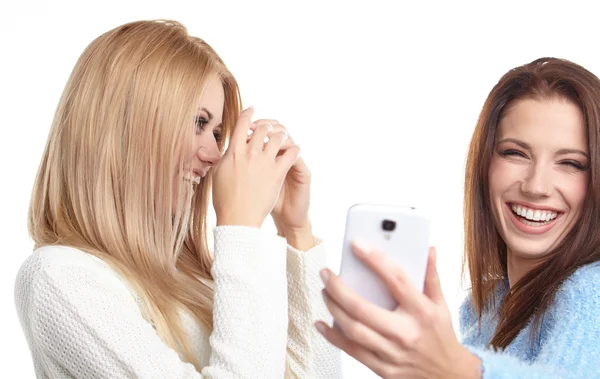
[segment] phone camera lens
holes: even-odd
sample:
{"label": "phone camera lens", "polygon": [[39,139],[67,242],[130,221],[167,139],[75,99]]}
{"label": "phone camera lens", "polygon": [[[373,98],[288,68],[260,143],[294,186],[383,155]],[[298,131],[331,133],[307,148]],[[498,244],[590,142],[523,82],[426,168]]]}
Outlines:
{"label": "phone camera lens", "polygon": [[396,229],[396,222],[391,220],[383,220],[382,224],[382,228],[384,231],[388,231],[390,232]]}

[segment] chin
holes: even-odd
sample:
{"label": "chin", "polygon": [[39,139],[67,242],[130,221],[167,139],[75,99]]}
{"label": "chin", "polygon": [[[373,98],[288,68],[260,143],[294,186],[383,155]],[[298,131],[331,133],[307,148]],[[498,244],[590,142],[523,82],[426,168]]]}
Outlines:
{"label": "chin", "polygon": [[534,260],[543,258],[549,255],[549,254],[558,244],[555,240],[549,241],[539,240],[534,242],[530,239],[514,236],[503,237],[508,249],[512,252],[513,256],[523,259],[529,259]]}

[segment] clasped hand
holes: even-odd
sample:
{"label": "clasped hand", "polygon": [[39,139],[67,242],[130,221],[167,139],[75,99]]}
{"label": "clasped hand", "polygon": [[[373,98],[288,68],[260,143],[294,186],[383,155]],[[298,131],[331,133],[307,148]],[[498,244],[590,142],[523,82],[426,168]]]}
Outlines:
{"label": "clasped hand", "polygon": [[217,218],[217,225],[242,225],[260,228],[267,216],[271,214],[279,233],[288,239],[288,242],[298,248],[305,249],[312,247],[313,239],[308,214],[310,199],[310,171],[300,156],[300,149],[289,136],[285,127],[275,120],[262,119],[251,123],[253,108],[248,108],[240,114],[228,148],[215,170],[213,188],[213,201]]}

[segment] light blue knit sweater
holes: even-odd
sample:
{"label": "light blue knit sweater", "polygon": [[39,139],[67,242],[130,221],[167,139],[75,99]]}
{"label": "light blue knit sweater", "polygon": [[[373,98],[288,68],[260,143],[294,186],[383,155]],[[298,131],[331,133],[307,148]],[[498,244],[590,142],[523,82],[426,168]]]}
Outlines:
{"label": "light blue knit sweater", "polygon": [[526,326],[507,348],[500,352],[495,352],[487,347],[496,328],[498,311],[503,296],[508,289],[508,283],[498,289],[497,304],[482,315],[480,329],[470,294],[461,306],[460,313],[460,322],[463,344],[483,361],[483,379],[510,378],[536,379],[541,378],[600,378],[600,261],[580,268],[563,283],[557,292],[554,301],[543,318],[538,337],[531,343],[531,322]]}

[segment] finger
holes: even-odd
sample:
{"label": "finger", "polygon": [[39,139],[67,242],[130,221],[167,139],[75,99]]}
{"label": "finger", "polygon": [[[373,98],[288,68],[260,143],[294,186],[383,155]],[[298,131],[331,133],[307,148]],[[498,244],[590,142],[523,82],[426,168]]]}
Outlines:
{"label": "finger", "polygon": [[298,146],[294,146],[284,151],[285,152],[276,158],[276,164],[281,174],[286,174],[298,159],[300,155],[300,150]]}
{"label": "finger", "polygon": [[251,140],[254,136],[254,132],[257,128],[261,128],[263,126],[270,128],[270,131],[264,139],[263,137],[263,143],[267,143],[269,139],[272,135],[280,132],[284,132],[287,133],[286,129],[283,125],[279,124],[273,124],[266,122],[261,122],[263,121],[270,121],[268,120],[259,120],[260,122],[258,123],[253,123],[254,127],[254,129],[252,129],[252,124],[251,127],[251,131],[248,135],[247,138],[247,142]]}
{"label": "finger", "polygon": [[[255,130],[263,125],[271,125],[272,129],[271,133],[276,133],[287,129],[284,126],[280,124],[275,122],[275,120],[258,120],[251,124],[249,131],[248,139],[250,139],[251,138]],[[266,122],[269,121],[274,121],[274,123],[270,122]]]}
{"label": "finger", "polygon": [[366,366],[379,376],[384,377],[384,373],[388,372],[389,369],[384,361],[373,353],[348,339],[339,331],[334,328],[331,328],[321,321],[318,321],[315,325],[320,334],[330,343],[345,352],[352,357]]}
{"label": "finger", "polygon": [[[280,156],[284,154],[286,150],[287,150],[293,147],[297,146],[294,142],[291,136],[288,135],[288,136],[285,140],[280,147],[278,152],[277,155]],[[287,131],[285,128],[285,133],[289,133]],[[298,162],[295,163],[296,167]],[[297,159],[300,160],[301,158]]]}
{"label": "finger", "polygon": [[397,345],[365,325],[353,319],[332,299],[328,296],[326,291],[323,291],[324,300],[327,307],[336,323],[348,339],[374,353],[386,361],[392,363],[396,361],[395,356],[401,354]]}
{"label": "finger", "polygon": [[437,270],[436,263],[437,253],[435,247],[430,247],[425,281],[424,286],[424,294],[437,304],[442,305],[446,304],[445,300],[441,286],[440,279]]}
{"label": "finger", "polygon": [[265,142],[265,138],[271,134],[273,127],[271,124],[260,124],[256,129],[252,135],[249,139],[248,144],[251,151],[258,152],[262,152],[264,148]]}
{"label": "finger", "polygon": [[245,144],[248,133],[252,115],[253,115],[254,111],[253,107],[250,107],[241,112],[236,123],[235,129],[233,132],[231,139],[230,146],[234,148],[239,148],[244,146]]}
{"label": "finger", "polygon": [[414,337],[411,333],[415,331],[415,322],[411,320],[411,316],[405,313],[389,311],[374,304],[366,300],[351,289],[336,275],[328,269],[324,269],[321,275],[324,279],[325,288],[328,296],[352,318],[372,329],[383,336],[405,343],[405,339]]}
{"label": "finger", "polygon": [[279,121],[272,119],[258,119],[250,124],[249,129],[251,130],[255,130],[258,125],[263,124],[270,124],[274,126],[279,125],[280,125]]}
{"label": "finger", "polygon": [[311,180],[311,175],[312,175],[310,170],[301,156],[299,156],[290,169],[294,170],[294,174],[295,180],[301,183],[309,184]]}
{"label": "finger", "polygon": [[269,137],[269,141],[264,145],[264,150],[269,156],[276,157],[282,149],[283,145],[287,143],[288,136],[287,131],[284,130],[273,134]]}
{"label": "finger", "polygon": [[[303,159],[301,154],[292,165],[290,170],[294,170],[295,174],[295,178],[302,183],[310,183],[311,177],[311,172]],[[277,152],[277,156],[283,155],[288,149],[296,147],[301,148],[295,144],[291,137],[290,138],[288,134],[288,138],[280,145],[279,152]]]}
{"label": "finger", "polygon": [[[281,124],[276,120],[265,119],[261,119],[253,122],[250,126],[250,130],[253,131],[257,128],[262,125],[268,125],[268,124],[272,125],[272,129],[270,133],[267,137],[270,138],[270,136],[280,132],[288,133],[288,137],[289,137],[281,147],[280,151],[283,153],[283,151],[295,145],[293,141],[289,135],[285,126]],[[253,137],[251,133],[247,138],[249,140]],[[269,140],[264,140],[265,144]]]}
{"label": "finger", "polygon": [[427,303],[427,298],[414,285],[411,280],[401,268],[393,261],[383,253],[370,247],[364,240],[359,239],[352,242],[352,246],[356,255],[368,265],[383,281],[392,295],[401,307],[411,313],[419,313],[425,310]]}

